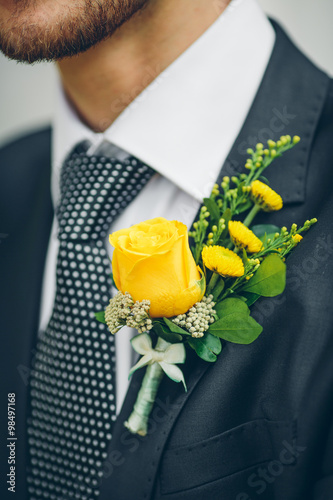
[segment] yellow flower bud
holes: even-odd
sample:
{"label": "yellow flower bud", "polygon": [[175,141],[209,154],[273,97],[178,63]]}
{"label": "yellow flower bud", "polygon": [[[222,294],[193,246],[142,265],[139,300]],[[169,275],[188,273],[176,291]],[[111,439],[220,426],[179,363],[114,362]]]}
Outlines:
{"label": "yellow flower bud", "polygon": [[215,245],[210,247],[204,247],[202,253],[202,257],[204,265],[209,269],[219,274],[224,277],[238,277],[243,276],[244,272],[244,266],[241,258],[237,254],[230,250],[220,246]]}
{"label": "yellow flower bud", "polygon": [[303,238],[300,234],[296,234],[292,237],[292,241],[296,244],[298,244]]}
{"label": "yellow flower bud", "polygon": [[283,202],[281,196],[268,186],[260,181],[256,179],[251,185],[251,197],[253,201],[265,211],[267,212],[280,210],[283,206]]}
{"label": "yellow flower bud", "polygon": [[255,253],[260,251],[262,247],[262,243],[260,239],[256,237],[254,233],[249,229],[240,221],[229,221],[228,228],[231,239],[235,245],[240,248],[245,248],[245,250],[251,253]]}

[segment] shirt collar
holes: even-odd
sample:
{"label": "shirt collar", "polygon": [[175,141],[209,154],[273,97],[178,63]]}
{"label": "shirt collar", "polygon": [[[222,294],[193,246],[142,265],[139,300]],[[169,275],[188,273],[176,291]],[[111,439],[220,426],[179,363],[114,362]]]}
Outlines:
{"label": "shirt collar", "polygon": [[69,105],[59,84],[53,139],[53,165],[52,192],[55,201],[59,197],[59,176],[61,165],[69,151],[80,141],[87,139],[97,145],[106,139],[135,156],[199,201],[210,194],[211,189],[248,113],[265,71],[274,45],[275,35],[273,28],[255,0],[232,0],[227,8],[203,35],[182,54],[164,71],[129,105],[103,134],[96,134],[81,122]]}

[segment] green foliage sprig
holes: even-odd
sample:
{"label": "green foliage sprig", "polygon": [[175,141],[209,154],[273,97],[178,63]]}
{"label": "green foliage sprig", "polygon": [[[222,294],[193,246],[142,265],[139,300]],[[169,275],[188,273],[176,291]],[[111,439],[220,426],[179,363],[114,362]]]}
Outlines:
{"label": "green foliage sprig", "polygon": [[280,157],[287,151],[293,148],[301,139],[297,136],[292,137],[288,135],[282,137],[276,142],[268,139],[266,149],[262,143],[257,144],[255,149],[249,148],[247,151],[250,156],[246,161],[245,166],[249,173],[243,173],[238,176],[224,177],[220,185],[215,184],[210,197],[204,199],[204,205],[201,210],[199,220],[193,224],[193,231],[188,233],[195,243],[192,249],[193,254],[197,263],[200,264],[201,253],[205,244],[227,246],[231,248],[232,246],[228,240],[228,231],[227,227],[230,220],[236,216],[246,211],[249,211],[248,215],[243,221],[246,226],[250,225],[258,211],[257,207],[251,198],[250,186],[256,180],[261,180],[268,185],[268,180],[262,176],[263,172],[275,159]]}

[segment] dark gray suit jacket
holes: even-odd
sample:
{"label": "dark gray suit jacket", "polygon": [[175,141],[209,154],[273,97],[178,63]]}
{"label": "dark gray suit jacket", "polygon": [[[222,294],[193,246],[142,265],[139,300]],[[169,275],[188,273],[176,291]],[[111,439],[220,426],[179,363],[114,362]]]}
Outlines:
{"label": "dark gray suit jacket", "polygon": [[[260,299],[252,312],[265,329],[258,340],[249,346],[226,344],[216,364],[205,363],[190,354],[185,370],[188,393],[166,378],[163,382],[151,417],[148,436],[144,438],[130,435],[123,426],[135,400],[143,372],[134,375],[121,413],[116,424],[101,484],[100,500],[201,500],[205,498],[229,500],[328,500],[333,498],[333,227],[332,171],[333,167],[333,83],[297,50],[279,27],[274,24],[277,36],[275,47],[265,75],[249,114],[220,175],[229,175],[242,170],[248,147],[283,134],[299,134],[303,140],[296,148],[277,161],[267,171],[271,186],[283,196],[285,207],[282,211],[265,216],[265,221],[282,226],[317,216],[319,221],[289,258],[287,287],[284,295],[271,299]],[[0,151],[0,253],[1,405],[1,487],[6,492],[5,475],[8,471],[6,441],[7,433],[6,402],[8,393],[16,392],[17,426],[17,499],[26,499],[25,470],[27,451],[26,436],[27,390],[30,363],[33,356],[38,323],[42,276],[53,213],[50,196],[50,130],[45,130],[13,142]]]}

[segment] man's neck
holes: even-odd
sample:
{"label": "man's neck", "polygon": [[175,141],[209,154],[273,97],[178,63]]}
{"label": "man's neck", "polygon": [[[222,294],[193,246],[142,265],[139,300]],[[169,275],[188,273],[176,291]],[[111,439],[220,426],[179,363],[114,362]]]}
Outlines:
{"label": "man's neck", "polygon": [[226,7],[231,0],[167,0],[154,0],[117,30],[113,36],[84,53],[58,62],[58,66],[66,94],[82,121],[92,129],[99,132],[106,130],[127,106],[166,68],[199,37],[213,23]]}

